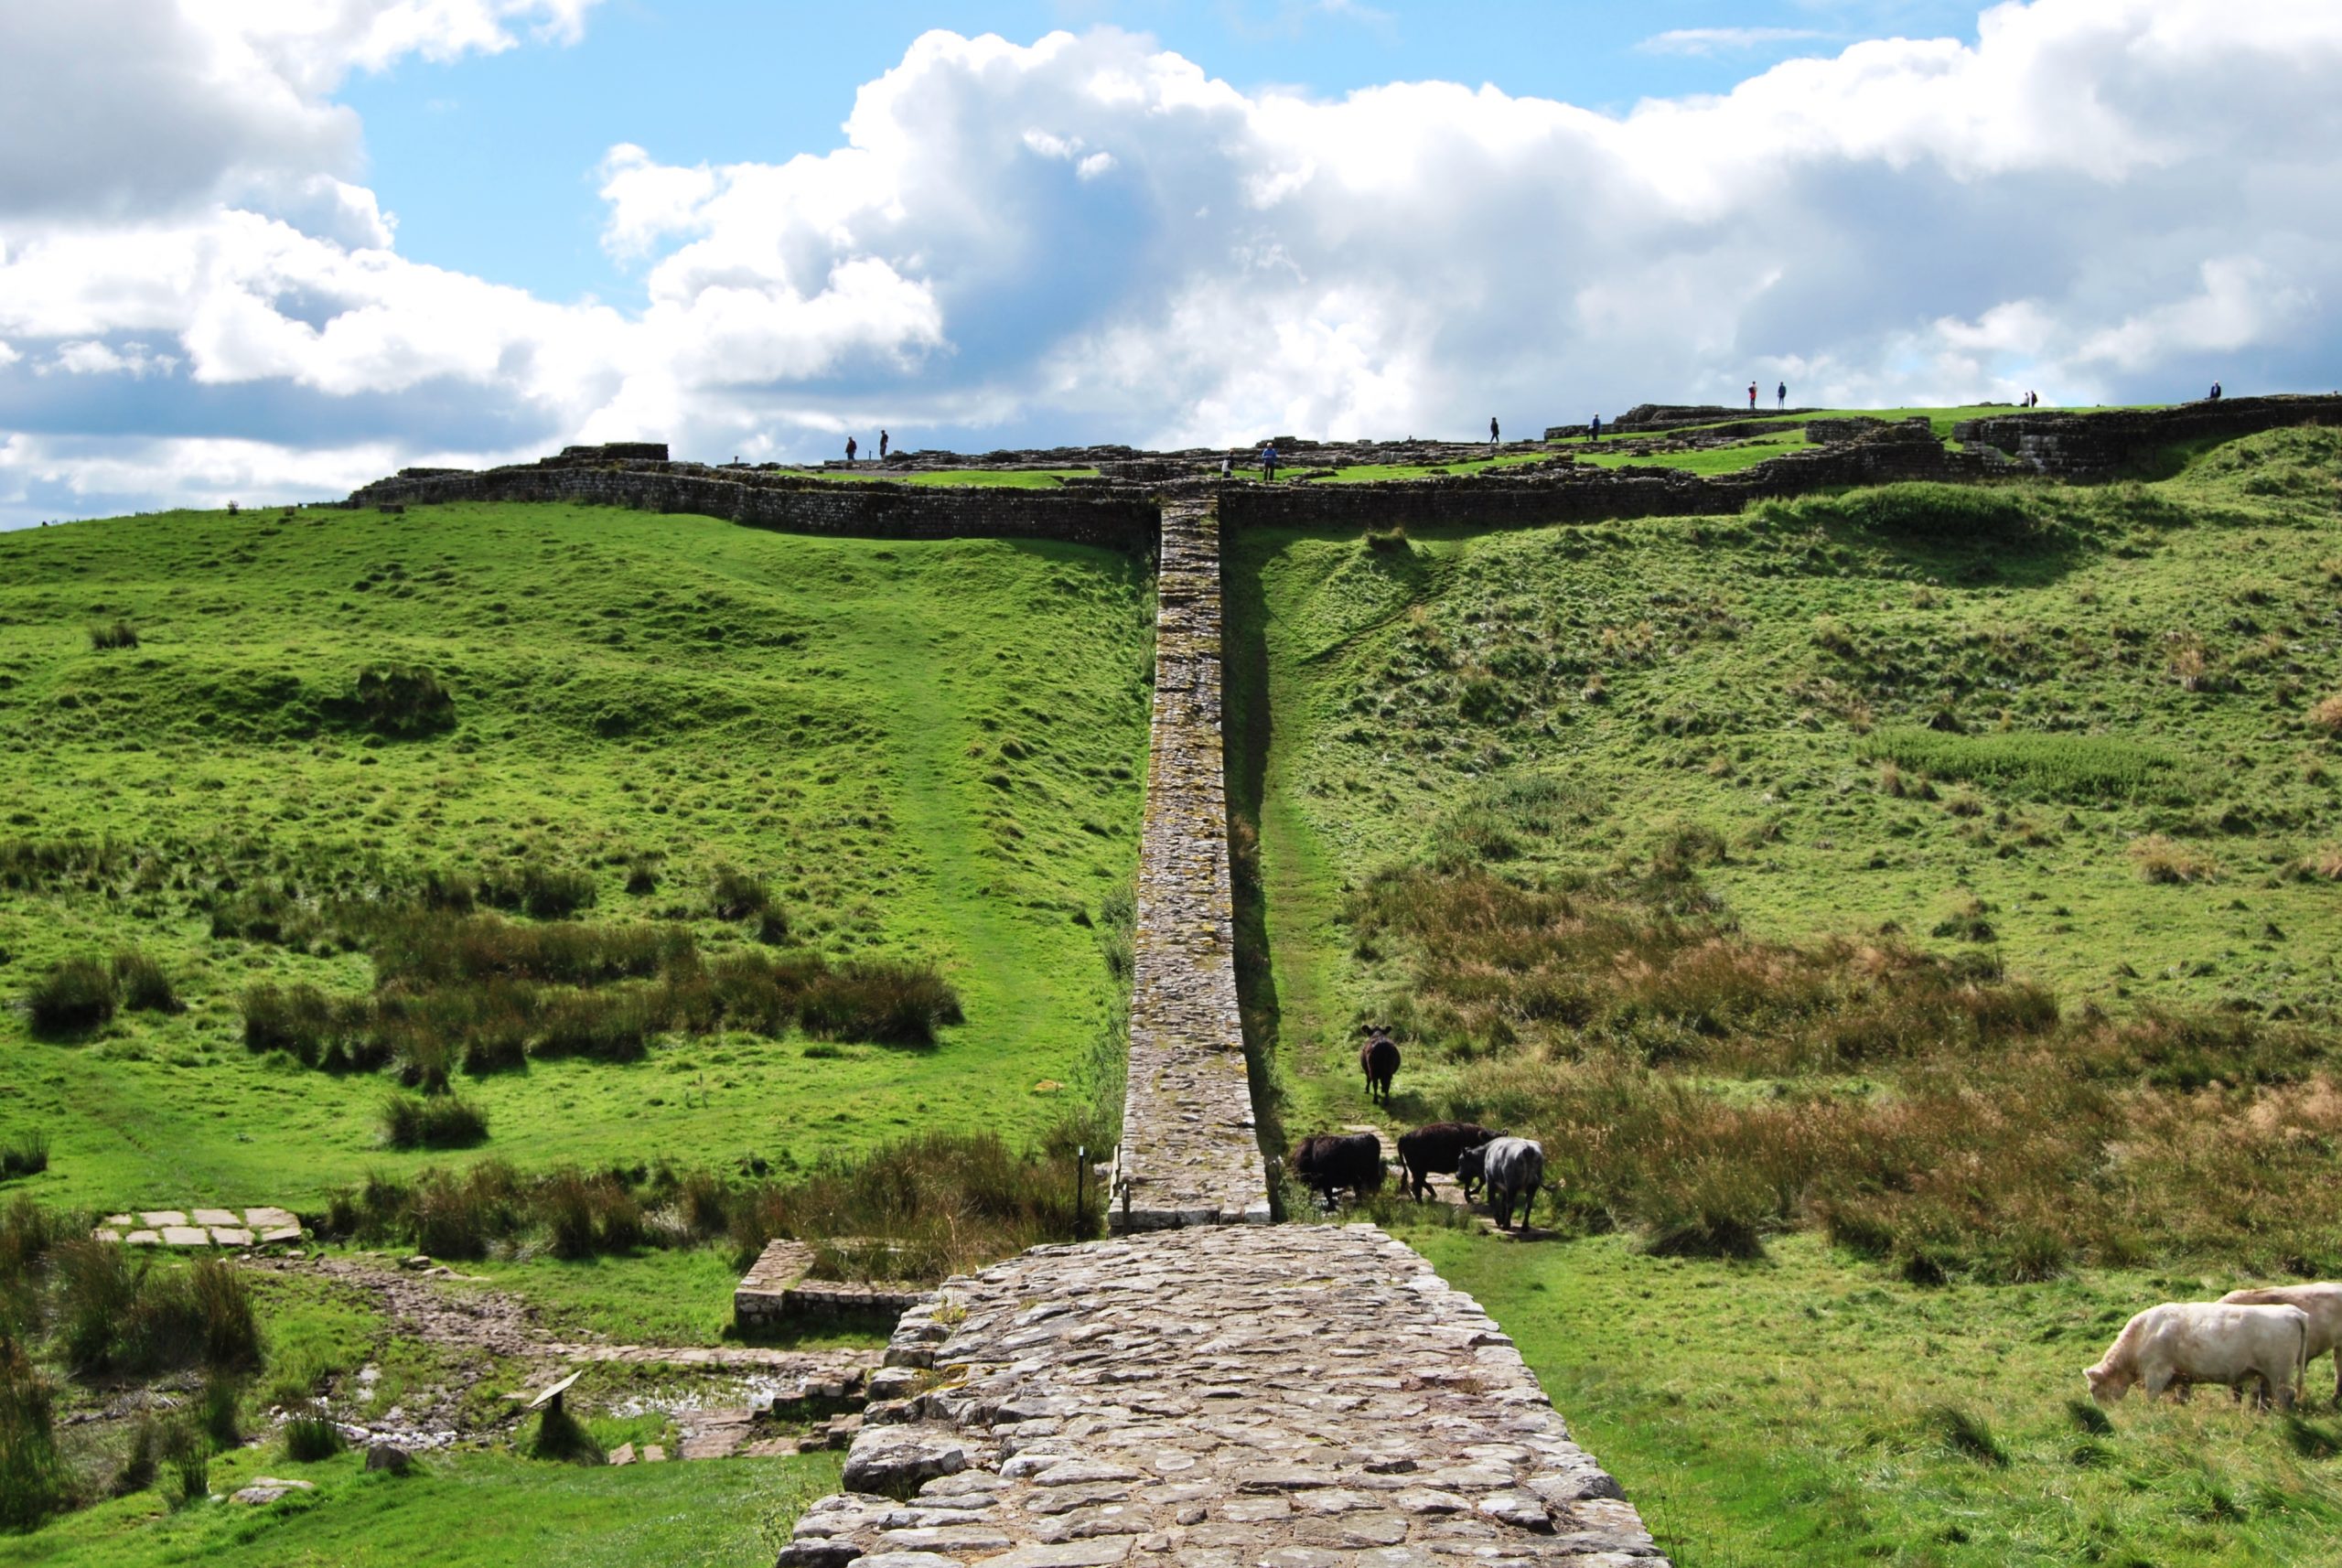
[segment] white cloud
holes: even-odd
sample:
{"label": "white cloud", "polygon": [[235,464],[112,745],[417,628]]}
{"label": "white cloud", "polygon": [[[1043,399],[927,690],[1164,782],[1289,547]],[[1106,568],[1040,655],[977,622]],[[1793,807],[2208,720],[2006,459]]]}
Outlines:
{"label": "white cloud", "polygon": [[60,344],[38,373],[46,374],[54,371],[78,375],[126,375],[135,380],[169,371],[180,362],[173,356],[153,352],[145,342],[128,341],[117,348],[97,340],[80,340]]}
{"label": "white cloud", "polygon": [[[286,3],[228,40],[274,74],[264,157],[227,134],[166,188],[80,207],[0,182],[0,417],[24,510],[52,495],[215,494],[214,483],[260,487],[271,450],[305,483],[365,463],[511,453],[579,438],[667,437],[686,454],[808,456],[885,422],[907,443],[1100,439],[1219,444],[1273,433],[1396,435],[1576,421],[1642,398],[1724,398],[1754,378],[1809,402],[1928,403],[2040,391],[2052,403],[2189,394],[2216,374],[2231,385],[2329,383],[2342,324],[2325,282],[2342,269],[2342,8],[2302,0],[2046,0],[1984,12],[1974,41],[1885,39],[1774,67],[1720,96],[1645,102],[1623,116],[1440,81],[1381,86],[1331,102],[1238,90],[1141,38],[1107,29],[1017,43],[929,32],[858,94],[842,146],[775,163],[663,164],[645,146],[616,140],[599,170],[605,247],[642,274],[641,309],[560,305],[409,260],[351,169],[329,83],[387,59],[491,49],[577,25],[578,5],[409,0],[373,5]],[[198,396],[209,423],[289,387],[308,394],[288,433],[185,449],[150,435]],[[69,350],[113,373],[48,376]],[[102,381],[129,390],[109,403],[63,395]]]}
{"label": "white cloud", "polygon": [[1642,39],[1636,47],[1644,52],[1703,56],[1746,51],[1772,44],[1816,39],[1825,36],[1817,30],[1772,27],[1701,27],[1671,29]]}

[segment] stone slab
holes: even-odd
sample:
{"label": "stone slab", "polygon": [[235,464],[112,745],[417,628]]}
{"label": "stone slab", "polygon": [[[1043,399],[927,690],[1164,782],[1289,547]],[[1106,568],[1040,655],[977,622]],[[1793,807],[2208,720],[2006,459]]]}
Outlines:
{"label": "stone slab", "polygon": [[209,1231],[202,1228],[186,1225],[167,1225],[161,1228],[160,1233],[161,1244],[170,1247],[208,1247],[212,1243]]}

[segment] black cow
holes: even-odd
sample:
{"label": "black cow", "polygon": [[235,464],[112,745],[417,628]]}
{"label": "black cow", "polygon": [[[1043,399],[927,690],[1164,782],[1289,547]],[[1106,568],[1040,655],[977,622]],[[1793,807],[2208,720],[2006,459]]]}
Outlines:
{"label": "black cow", "polygon": [[1367,1041],[1360,1048],[1359,1060],[1370,1101],[1388,1105],[1392,1079],[1401,1064],[1400,1053],[1385,1025],[1366,1026]]}
{"label": "black cow", "polygon": [[[1461,1175],[1460,1164],[1466,1150],[1474,1150],[1504,1134],[1472,1122],[1441,1122],[1420,1127],[1400,1135],[1396,1147],[1406,1182],[1417,1201],[1428,1197],[1431,1174]],[[1477,1176],[1464,1187],[1465,1196],[1469,1202],[1479,1181]]]}
{"label": "black cow", "polygon": [[1296,1178],[1318,1192],[1328,1205],[1334,1203],[1338,1190],[1348,1188],[1360,1197],[1382,1188],[1385,1172],[1381,1145],[1376,1134],[1368,1133],[1348,1134],[1317,1134],[1304,1138],[1293,1150],[1288,1166]]}

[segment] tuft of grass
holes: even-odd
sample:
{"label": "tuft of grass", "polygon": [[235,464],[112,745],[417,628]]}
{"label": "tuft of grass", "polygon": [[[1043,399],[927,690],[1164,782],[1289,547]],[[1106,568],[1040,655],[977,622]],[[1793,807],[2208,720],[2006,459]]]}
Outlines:
{"label": "tuft of grass", "polygon": [[2177,756],[2164,747],[2118,736],[2014,732],[1966,735],[1918,728],[1883,726],[1860,740],[1856,755],[1936,779],[1995,781],[2052,800],[2090,802],[2111,799],[2167,799],[2184,795],[2192,781]]}
{"label": "tuft of grass", "polygon": [[338,1426],[323,1407],[314,1404],[293,1413],[282,1425],[287,1457],[296,1462],[312,1463],[327,1459],[345,1450],[347,1444]]}
{"label": "tuft of grass", "polygon": [[1961,1406],[1942,1402],[1924,1412],[1923,1423],[1938,1442],[1953,1454],[1997,1468],[2007,1468],[2011,1458],[1984,1418]]}
{"label": "tuft of grass", "polygon": [[388,1146],[400,1149],[439,1149],[472,1147],[487,1140],[489,1133],[486,1112],[450,1094],[415,1096],[394,1092],[385,1099],[381,1113],[381,1138]]}
{"label": "tuft of grass", "polygon": [[139,950],[130,949],[116,953],[112,963],[112,974],[124,1007],[131,1011],[175,1014],[185,1010],[167,972],[156,958]]}
{"label": "tuft of grass", "polygon": [[0,1179],[10,1179],[41,1173],[48,1167],[50,1148],[48,1136],[45,1131],[36,1128],[16,1133],[0,1141]]}
{"label": "tuft of grass", "polygon": [[58,961],[32,988],[26,1000],[33,1027],[41,1034],[59,1035],[87,1032],[113,1019],[121,998],[113,973],[97,959],[79,956]]}
{"label": "tuft of grass", "polygon": [[2338,692],[2323,698],[2312,704],[2304,716],[2312,726],[2329,735],[2342,735],[2342,692]]}
{"label": "tuft of grass", "polygon": [[105,651],[137,648],[140,639],[134,626],[126,619],[118,618],[111,622],[91,624],[88,628],[89,642],[93,651]]}
{"label": "tuft of grass", "polygon": [[12,1335],[0,1335],[0,1530],[26,1532],[74,1501],[74,1487],[70,1470],[58,1450],[53,1429],[54,1390],[32,1360],[22,1343]]}
{"label": "tuft of grass", "polygon": [[2160,833],[2149,833],[2134,841],[2126,851],[2140,877],[2152,884],[2184,884],[2212,880],[2218,873],[2218,861],[2209,854]]}

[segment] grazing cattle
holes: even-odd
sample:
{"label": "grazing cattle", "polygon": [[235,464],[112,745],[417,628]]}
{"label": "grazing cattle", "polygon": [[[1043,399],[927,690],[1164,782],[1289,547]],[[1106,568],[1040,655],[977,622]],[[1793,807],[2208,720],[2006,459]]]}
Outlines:
{"label": "grazing cattle", "polygon": [[1510,1227],[1515,1201],[1519,1202],[1520,1224],[1526,1228],[1534,1198],[1543,1180],[1544,1160],[1542,1147],[1533,1140],[1506,1136],[1496,1138],[1478,1151],[1486,1179],[1490,1213],[1499,1230]]}
{"label": "grazing cattle", "polygon": [[2151,1401],[2174,1384],[2220,1383],[2237,1391],[2247,1378],[2259,1380],[2256,1403],[2265,1407],[2273,1392],[2280,1408],[2291,1407],[2304,1369],[2308,1334],[2308,1316],[2295,1306],[2185,1303],[2153,1306],[2133,1316],[2099,1362],[2084,1370],[2094,1401],[2105,1406],[2122,1400],[2134,1382],[2142,1383]]}
{"label": "grazing cattle", "polygon": [[1301,1182],[1317,1191],[1327,1204],[1332,1204],[1339,1188],[1350,1188],[1359,1198],[1382,1187],[1385,1173],[1381,1145],[1375,1133],[1320,1134],[1308,1136],[1295,1147],[1289,1162],[1292,1172]]}
{"label": "grazing cattle", "polygon": [[[1502,1133],[1471,1122],[1443,1122],[1428,1124],[1402,1134],[1397,1141],[1397,1153],[1412,1194],[1419,1201],[1429,1193],[1428,1177],[1434,1174],[1461,1175],[1459,1165],[1466,1150],[1476,1150]],[[1470,1200],[1482,1177],[1477,1166],[1471,1178],[1463,1183],[1466,1199]]]}
{"label": "grazing cattle", "polygon": [[1370,1101],[1388,1105],[1392,1081],[1401,1064],[1400,1052],[1386,1026],[1367,1026],[1368,1039],[1360,1048],[1359,1060]]}
{"label": "grazing cattle", "polygon": [[2336,1402],[2342,1407],[2342,1283],[2315,1283],[2301,1284],[2232,1291],[2219,1299],[2222,1305],[2290,1305],[2303,1310],[2309,1321],[2304,1363],[2331,1353],[2336,1362]]}

